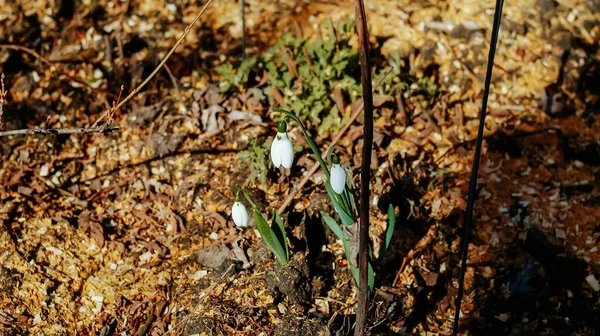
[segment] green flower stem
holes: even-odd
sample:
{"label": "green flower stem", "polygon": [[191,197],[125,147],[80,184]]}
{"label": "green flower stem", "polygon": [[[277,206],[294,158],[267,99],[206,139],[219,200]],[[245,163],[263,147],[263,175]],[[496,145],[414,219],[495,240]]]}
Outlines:
{"label": "green flower stem", "polygon": [[[349,192],[347,188],[348,187],[345,187],[343,192],[341,196],[342,196],[343,202],[348,208],[348,210],[353,210],[352,207],[352,206],[350,203],[350,199],[348,194]],[[349,213],[354,213],[354,211],[349,211]]]}
{"label": "green flower stem", "polygon": [[322,157],[321,153],[317,146],[311,138],[308,133],[300,119],[293,113],[287,110],[283,109],[278,109],[276,108],[271,110],[274,112],[282,113],[296,122],[300,127],[308,143],[318,160],[328,180],[330,178],[330,174],[326,164]]}
{"label": "green flower stem", "polygon": [[342,207],[345,212],[349,214],[353,214],[350,212],[350,208],[349,208],[347,203],[344,198],[340,195],[339,194],[335,194],[336,200]]}
{"label": "green flower stem", "polygon": [[[330,180],[330,174],[326,164],[322,157],[321,151],[320,151],[315,143],[309,135],[301,120],[295,114],[290,111],[283,109],[275,108],[271,111],[281,113],[293,120],[298,124],[302,131],[308,143],[319,162],[322,169],[325,174],[327,179]],[[349,192],[346,187],[343,194],[343,197],[339,197],[336,199],[348,214],[354,215],[353,207],[350,201],[350,197],[347,193]],[[334,147],[340,145],[339,141],[338,143],[332,145],[332,147],[328,150],[327,155],[330,156]]]}
{"label": "green flower stem", "polygon": [[[242,193],[246,199],[251,205],[254,211],[258,210],[258,208],[255,204],[250,197],[246,188],[244,187],[238,191],[238,195],[241,191]],[[239,195],[235,197],[238,197],[239,199]]]}

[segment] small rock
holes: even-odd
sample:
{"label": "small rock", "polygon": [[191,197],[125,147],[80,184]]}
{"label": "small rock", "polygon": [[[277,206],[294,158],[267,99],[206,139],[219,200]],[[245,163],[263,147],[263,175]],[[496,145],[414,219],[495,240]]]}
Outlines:
{"label": "small rock", "polygon": [[209,273],[205,270],[199,270],[192,274],[187,274],[187,278],[191,280],[197,280],[202,278],[206,276]]}
{"label": "small rock", "polygon": [[148,260],[152,257],[152,253],[151,253],[148,251],[139,256],[140,261],[144,262]]}
{"label": "small rock", "polygon": [[598,281],[593,274],[589,274],[585,279],[595,292],[596,292],[600,291],[600,285]]}
{"label": "small rock", "polygon": [[42,177],[45,177],[49,175],[49,166],[48,164],[44,164],[40,169],[39,175]]}
{"label": "small rock", "polygon": [[232,259],[234,258],[231,251],[224,245],[217,246],[210,246],[199,250],[196,254],[198,262],[205,267],[214,269],[219,267],[221,265],[228,259]]}

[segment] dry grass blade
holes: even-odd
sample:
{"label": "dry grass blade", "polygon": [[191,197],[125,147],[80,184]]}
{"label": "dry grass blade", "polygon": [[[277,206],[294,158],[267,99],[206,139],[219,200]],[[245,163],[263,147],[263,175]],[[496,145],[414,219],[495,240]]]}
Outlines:
{"label": "dry grass blade", "polygon": [[[112,127],[112,117],[116,111],[132,98],[160,71],[165,65],[167,61],[181,44],[190,31],[214,0],[209,0],[197,14],[189,25],[185,29],[183,33],[159,64],[147,78],[139,85],[124,99],[116,104],[111,108],[103,112],[99,119],[89,128],[67,129],[25,129],[0,132],[0,137],[15,135],[41,135],[64,134],[79,134],[100,133],[102,134],[118,130],[118,127]],[[28,48],[11,45],[0,45],[0,48],[9,48],[24,51],[31,54],[50,66],[55,68],[51,63],[36,52]],[[107,117],[109,118],[104,126],[98,126],[100,121]],[[0,106],[0,128],[1,124],[2,109]],[[2,88],[3,95],[4,97],[4,88]],[[4,98],[1,105],[4,103]]]}
{"label": "dry grass blade", "polygon": [[132,98],[159,72],[169,59],[175,51],[181,44],[190,31],[213,1],[214,0],[208,0],[204,7],[201,10],[194,18],[192,22],[186,27],[183,33],[172,48],[171,48],[167,54],[159,64],[147,78],[137,87],[124,99],[113,108],[113,110],[117,110],[124,104]]}

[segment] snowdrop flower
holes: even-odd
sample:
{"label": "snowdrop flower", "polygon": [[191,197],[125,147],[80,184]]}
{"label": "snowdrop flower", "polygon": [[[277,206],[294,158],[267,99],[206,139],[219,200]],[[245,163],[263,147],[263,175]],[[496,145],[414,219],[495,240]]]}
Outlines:
{"label": "snowdrop flower", "polygon": [[285,121],[280,121],[278,124],[278,132],[275,138],[272,143],[271,148],[271,158],[274,165],[277,169],[281,166],[288,169],[291,168],[294,159],[293,146],[286,133],[287,125]]}
{"label": "snowdrop flower", "polygon": [[231,215],[234,222],[236,226],[241,227],[246,227],[248,223],[248,213],[245,207],[239,200],[239,198],[236,198],[236,200],[233,205]]}
{"label": "snowdrop flower", "polygon": [[344,168],[339,164],[339,159],[337,156],[333,156],[331,160],[332,160],[332,164],[330,172],[330,184],[333,190],[338,194],[342,194],[344,190],[346,183],[346,172]]}

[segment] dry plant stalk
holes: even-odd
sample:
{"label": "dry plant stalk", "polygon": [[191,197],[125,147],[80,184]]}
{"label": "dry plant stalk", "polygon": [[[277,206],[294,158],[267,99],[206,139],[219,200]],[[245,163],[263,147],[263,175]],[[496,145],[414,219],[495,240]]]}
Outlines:
{"label": "dry plant stalk", "polygon": [[367,23],[366,13],[363,0],[354,0],[355,14],[355,23],[357,30],[359,44],[358,47],[361,70],[361,79],[364,109],[364,126],[363,143],[361,163],[361,178],[359,212],[359,247],[358,262],[359,268],[358,301],[356,313],[356,317],[355,336],[360,336],[364,335],[366,330],[367,310],[367,306],[369,297],[368,278],[369,223],[370,189],[370,170],[373,140],[373,102],[371,76],[371,69],[369,57],[369,37]]}
{"label": "dry plant stalk", "polygon": [[[183,33],[159,64],[147,78],[139,85],[124,99],[118,103],[114,103],[111,108],[103,112],[96,122],[90,128],[62,129],[25,129],[0,132],[0,137],[15,135],[33,135],[72,134],[82,134],[97,133],[102,134],[118,130],[120,127],[112,127],[112,123],[115,112],[138,93],[162,68],[175,51],[181,44],[190,31],[214,0],[209,0],[197,14],[189,25],[185,29]],[[43,61],[45,58],[31,50],[29,52]],[[103,119],[108,118],[107,122],[102,126],[98,126],[100,121],[105,120]],[[23,47],[16,48],[22,50],[28,49]],[[0,45],[0,47],[10,47],[5,45]],[[0,107],[0,112],[3,110]],[[0,127],[1,125],[1,118],[0,119]],[[52,68],[53,66],[50,62]]]}
{"label": "dry plant stalk", "polygon": [[2,130],[3,124],[3,109],[5,101],[6,94],[4,82],[4,80],[5,76],[3,72],[0,76],[0,130]]}
{"label": "dry plant stalk", "polygon": [[480,117],[473,161],[466,208],[461,241],[461,259],[459,276],[458,281],[458,290],[455,305],[455,311],[452,335],[457,336],[459,332],[460,315],[462,299],[464,292],[464,283],[467,265],[468,249],[473,218],[474,203],[477,196],[477,183],[480,161],[488,99],[489,95],[497,43],[502,15],[503,4],[504,0],[496,0],[496,1],[488,59]]}

